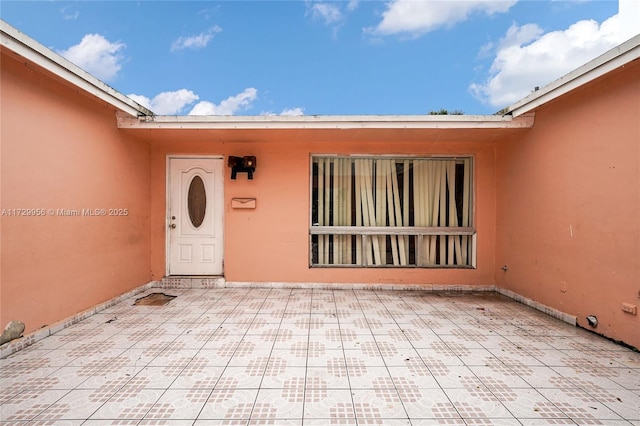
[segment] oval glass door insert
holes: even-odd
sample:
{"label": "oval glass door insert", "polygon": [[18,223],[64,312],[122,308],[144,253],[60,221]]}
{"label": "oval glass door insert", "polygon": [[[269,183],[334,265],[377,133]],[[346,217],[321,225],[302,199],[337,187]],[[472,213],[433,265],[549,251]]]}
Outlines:
{"label": "oval glass door insert", "polygon": [[187,199],[188,213],[191,222],[195,228],[199,228],[202,224],[204,220],[206,211],[206,193],[204,183],[200,176],[197,175],[193,177],[189,186]]}

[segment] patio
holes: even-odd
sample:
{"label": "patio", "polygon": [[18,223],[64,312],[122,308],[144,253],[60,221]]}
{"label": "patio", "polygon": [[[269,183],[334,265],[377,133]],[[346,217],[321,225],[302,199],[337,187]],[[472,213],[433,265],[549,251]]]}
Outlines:
{"label": "patio", "polygon": [[[259,425],[345,425],[368,424],[397,425],[469,424],[526,425],[559,424],[640,425],[640,354],[492,292],[468,293],[262,288],[181,289],[153,288],[65,329],[1,361],[0,419],[3,425],[165,425]],[[132,305],[137,298],[159,291],[177,297],[163,306]]]}

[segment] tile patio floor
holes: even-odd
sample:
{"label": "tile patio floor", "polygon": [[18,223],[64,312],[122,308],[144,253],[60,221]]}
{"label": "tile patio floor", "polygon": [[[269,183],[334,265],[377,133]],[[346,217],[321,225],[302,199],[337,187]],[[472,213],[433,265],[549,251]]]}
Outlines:
{"label": "tile patio floor", "polygon": [[640,425],[640,354],[493,293],[425,293],[409,291],[371,291],[244,288],[215,289],[152,289],[144,293],[164,292],[178,297],[163,307],[133,306],[133,297],[0,361],[0,419],[3,425],[194,425],[354,425],[358,424],[405,425],[568,425]]}

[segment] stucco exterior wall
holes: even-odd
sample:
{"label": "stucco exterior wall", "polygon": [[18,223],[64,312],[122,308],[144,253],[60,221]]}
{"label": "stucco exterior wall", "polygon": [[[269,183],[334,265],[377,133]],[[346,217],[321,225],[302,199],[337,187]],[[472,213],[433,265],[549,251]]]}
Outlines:
{"label": "stucco exterior wall", "polygon": [[[2,54],[1,151],[1,241],[0,324],[4,327],[11,319],[24,322],[28,332],[64,319],[150,281],[150,239],[149,235],[150,179],[150,152],[148,144],[133,140],[117,131],[114,109],[83,95],[10,56]],[[106,209],[106,216],[85,216],[80,209]],[[43,209],[38,216],[17,215],[14,209]],[[126,216],[109,216],[109,209],[127,209]],[[64,216],[61,210],[80,211],[80,216]]]}
{"label": "stucco exterior wall", "polygon": [[627,303],[640,307],[640,79],[640,63],[637,61],[537,110],[534,128],[520,139],[497,144],[497,212],[496,267],[507,266],[507,273],[496,268],[496,284],[575,316],[580,325],[588,328],[586,315],[596,315],[599,322],[595,332],[640,348],[640,316],[622,312],[621,305]]}
{"label": "stucco exterior wall", "polygon": [[[152,266],[154,279],[163,278],[166,270],[166,156],[179,154],[257,156],[257,168],[253,180],[248,180],[246,174],[239,174],[237,180],[230,180],[230,169],[225,166],[224,198],[225,210],[224,274],[227,281],[254,282],[357,283],[373,284],[386,283],[411,284],[494,285],[495,186],[494,165],[494,146],[490,143],[455,142],[432,143],[428,141],[403,143],[401,136],[393,140],[348,142],[330,132],[314,131],[311,142],[303,134],[291,135],[275,134],[272,140],[253,142],[249,136],[246,142],[233,144],[184,129],[179,132],[179,139],[153,141],[152,168]],[[309,268],[310,154],[387,154],[420,155],[474,155],[475,221],[478,233],[477,258],[477,269]],[[231,198],[256,198],[256,209],[231,209]]]}
{"label": "stucco exterior wall", "polygon": [[[26,333],[56,322],[166,275],[167,156],[256,156],[258,165],[253,181],[242,174],[232,181],[228,167],[224,168],[224,277],[231,282],[404,284],[408,285],[499,286],[573,316],[585,327],[587,314],[599,317],[595,332],[640,348],[640,314],[624,313],[623,305],[640,310],[640,80],[640,60],[629,64],[537,109],[534,128],[519,130],[491,129],[343,129],[307,130],[117,129],[114,108],[3,52],[1,83],[0,208],[0,327],[14,319],[26,323]],[[314,154],[469,156],[474,157],[474,225],[477,231],[477,269],[423,268],[309,268],[310,157]],[[257,199],[256,209],[232,209],[231,199],[248,197]]]}

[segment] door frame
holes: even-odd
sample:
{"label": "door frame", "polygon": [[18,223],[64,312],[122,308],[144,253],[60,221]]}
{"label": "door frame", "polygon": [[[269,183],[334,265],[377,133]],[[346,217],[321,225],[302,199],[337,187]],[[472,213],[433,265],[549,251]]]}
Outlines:
{"label": "door frame", "polygon": [[165,276],[171,276],[169,271],[170,265],[170,246],[171,242],[170,235],[170,213],[171,190],[170,173],[171,175],[170,164],[172,159],[205,159],[220,160],[222,161],[221,188],[221,201],[223,205],[221,219],[222,223],[221,248],[223,250],[222,265],[223,276],[224,274],[224,213],[224,192],[225,186],[224,159],[224,155],[190,155],[171,154],[166,155],[165,174],[165,222]]}

